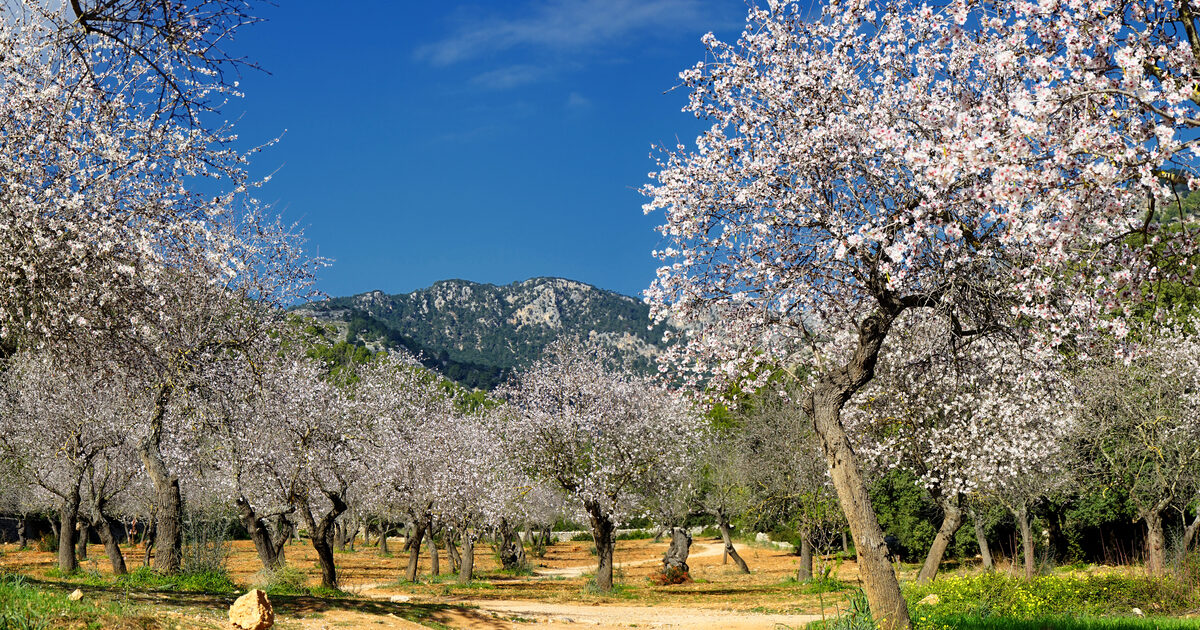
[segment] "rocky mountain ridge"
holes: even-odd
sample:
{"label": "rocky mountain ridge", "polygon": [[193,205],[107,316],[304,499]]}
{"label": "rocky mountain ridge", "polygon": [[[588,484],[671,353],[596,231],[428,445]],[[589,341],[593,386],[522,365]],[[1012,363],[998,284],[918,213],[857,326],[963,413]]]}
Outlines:
{"label": "rocky mountain ridge", "polygon": [[298,313],[344,326],[347,340],[364,343],[374,349],[400,347],[434,357],[444,364],[447,376],[470,386],[489,388],[499,383],[511,371],[536,359],[547,345],[563,336],[598,338],[638,365],[649,368],[662,345],[663,328],[651,324],[648,306],[637,299],[568,279],[541,277],[504,285],[493,285],[457,279],[436,282],[432,286],[408,293],[391,295],[378,291],[332,298],[297,309]]}

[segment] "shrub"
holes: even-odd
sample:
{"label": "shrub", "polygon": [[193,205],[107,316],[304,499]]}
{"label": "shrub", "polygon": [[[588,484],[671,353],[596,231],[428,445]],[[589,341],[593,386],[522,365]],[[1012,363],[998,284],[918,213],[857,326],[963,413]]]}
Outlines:
{"label": "shrub", "polygon": [[654,534],[647,530],[643,529],[634,530],[618,534],[614,539],[618,541],[641,540],[654,538]]}
{"label": "shrub", "polygon": [[303,572],[298,569],[286,565],[272,570],[265,570],[259,573],[256,582],[252,587],[260,589],[271,595],[300,595],[309,593],[306,585],[307,579]]}
{"label": "shrub", "polygon": [[664,571],[653,575],[649,578],[652,583],[659,586],[674,585],[688,583],[692,582],[689,572],[679,567],[670,567]]}
{"label": "shrub", "polygon": [[876,625],[872,619],[865,593],[861,589],[857,589],[848,596],[845,609],[839,608],[839,613],[835,618],[811,623],[806,627],[810,630],[876,630]]}
{"label": "shrub", "polygon": [[132,590],[182,591],[212,593],[228,593],[237,591],[238,587],[232,580],[224,568],[210,570],[186,572],[171,576],[161,574],[148,567],[141,567],[127,574],[116,578],[116,585]]}
{"label": "shrub", "polygon": [[59,544],[58,537],[52,533],[45,533],[36,541],[36,550],[42,552],[52,552],[57,550]]}
{"label": "shrub", "polygon": [[575,542],[592,542],[593,538],[592,534],[587,532],[580,532],[573,535],[570,539],[570,541]]}

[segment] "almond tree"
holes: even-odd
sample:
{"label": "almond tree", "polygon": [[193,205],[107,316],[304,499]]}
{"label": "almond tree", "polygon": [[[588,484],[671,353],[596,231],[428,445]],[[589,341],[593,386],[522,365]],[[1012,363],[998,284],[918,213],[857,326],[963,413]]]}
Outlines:
{"label": "almond tree", "polygon": [[1164,514],[1171,505],[1189,501],[1200,488],[1200,343],[1192,336],[1164,330],[1140,335],[1138,348],[1130,360],[1113,356],[1112,348],[1103,348],[1088,359],[1076,381],[1081,401],[1081,423],[1071,442],[1079,457],[1074,463],[1080,473],[1104,485],[1125,487],[1140,519],[1146,524],[1146,570],[1155,576],[1166,572],[1166,540],[1163,523]]}
{"label": "almond tree", "polygon": [[588,515],[598,555],[597,588],[611,590],[616,523],[639,512],[646,496],[662,483],[683,478],[703,434],[703,425],[686,399],[653,383],[650,379],[616,368],[599,347],[564,340],[551,346],[545,355],[499,391],[508,402],[504,439],[515,460],[532,479],[560,486]]}
{"label": "almond tree", "polygon": [[[1123,336],[1133,304],[1155,298],[1156,283],[1168,272],[1160,259],[1194,254],[1196,242],[1189,230],[1164,231],[1148,220],[1154,206],[1172,194],[1160,177],[1172,165],[1187,174],[1167,177],[1197,188],[1185,133],[1199,122],[1191,78],[1200,43],[1190,2],[973,2],[953,0],[940,9],[915,2],[832,1],[810,15],[803,4],[773,1],[751,11],[743,37],[730,45],[707,35],[708,60],[680,74],[691,95],[686,110],[711,123],[695,144],[663,151],[645,210],[664,212],[662,266],[648,294],[656,314],[690,325],[678,356],[717,379],[740,380],[767,373],[755,364],[777,365],[798,376],[860,555],[865,588],[875,619],[888,629],[909,627],[908,614],[840,411],[871,378],[894,321],[906,310],[930,311],[940,317],[944,337],[971,337],[1011,326],[1020,317],[1052,348],[1070,336],[1104,330]],[[1181,265],[1171,274],[1191,283],[1195,268]]]}
{"label": "almond tree", "polygon": [[944,518],[917,579],[924,583],[933,580],[946,549],[964,520],[966,497],[994,491],[1035,473],[1044,462],[1061,457],[1060,443],[1072,426],[1074,405],[1061,375],[1061,362],[1032,353],[1016,338],[999,336],[962,340],[942,335],[938,323],[913,312],[900,317],[879,363],[876,379],[856,396],[845,418],[864,457],[878,468],[910,470],[942,511]]}
{"label": "almond tree", "polygon": [[[79,514],[95,514],[98,525],[108,526],[102,506],[112,495],[103,489],[105,468],[130,453],[120,450],[125,443],[130,413],[139,405],[139,393],[129,387],[118,370],[93,371],[61,362],[47,354],[24,354],[14,357],[2,376],[3,396],[0,400],[0,448],[5,460],[16,464],[21,477],[58,498],[59,569],[69,573],[78,567],[75,550]],[[84,500],[89,494],[94,497],[85,508]],[[95,485],[98,481],[103,485],[98,492]]]}

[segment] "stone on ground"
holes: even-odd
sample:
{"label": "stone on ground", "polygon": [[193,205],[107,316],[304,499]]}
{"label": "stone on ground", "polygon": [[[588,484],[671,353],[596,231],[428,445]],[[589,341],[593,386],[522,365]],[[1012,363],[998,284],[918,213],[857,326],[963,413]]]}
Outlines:
{"label": "stone on ground", "polygon": [[69,594],[68,599],[71,601],[78,601],[82,599],[83,595],[82,591],[80,589],[76,589],[71,593]]}
{"label": "stone on ground", "polygon": [[229,617],[231,625],[238,630],[267,630],[273,626],[274,618],[272,606],[265,592],[261,590],[254,589],[239,597],[230,608]]}

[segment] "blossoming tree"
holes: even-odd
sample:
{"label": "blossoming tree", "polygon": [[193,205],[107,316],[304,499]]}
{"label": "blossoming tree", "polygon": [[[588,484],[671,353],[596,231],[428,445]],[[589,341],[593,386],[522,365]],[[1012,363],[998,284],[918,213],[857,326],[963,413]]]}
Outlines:
{"label": "blossoming tree", "polygon": [[615,530],[619,520],[636,514],[648,494],[655,492],[657,485],[684,478],[702,441],[704,425],[684,397],[658,386],[648,379],[613,366],[600,347],[564,340],[550,347],[545,356],[525,370],[499,392],[509,402],[504,438],[513,457],[530,478],[557,485],[582,507],[589,517],[598,555],[597,588],[612,589]]}
{"label": "blossoming tree", "polygon": [[[806,406],[822,439],[833,480],[859,550],[868,601],[884,628],[909,627],[908,614],[863,482],[861,467],[841,419],[842,408],[874,375],[876,363],[895,320],[908,309],[937,313],[945,336],[966,337],[989,333],[1024,317],[1051,347],[1073,334],[1106,329],[1122,337],[1132,304],[1156,298],[1155,284],[1167,271],[1163,257],[1185,258],[1197,248],[1189,230],[1160,230],[1147,211],[1172,194],[1163,177],[1196,187],[1186,134],[1199,121],[1191,73],[1200,50],[1195,13],[1189,2],[1116,1],[976,2],[953,0],[938,8],[916,2],[830,1],[815,15],[801,4],[773,0],[750,11],[747,29],[735,44],[705,37],[709,59],[680,74],[691,95],[686,110],[711,123],[694,146],[663,150],[645,210],[664,212],[662,266],[648,294],[656,313],[691,325],[680,354],[719,379],[740,380],[763,374],[754,364],[768,363],[804,377]],[[1181,281],[1195,281],[1193,265],[1170,267]]]}

